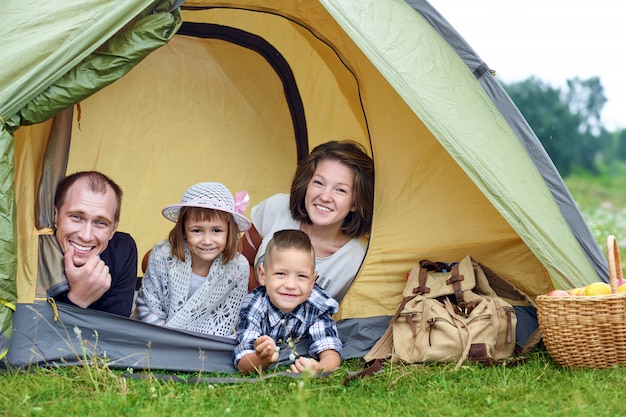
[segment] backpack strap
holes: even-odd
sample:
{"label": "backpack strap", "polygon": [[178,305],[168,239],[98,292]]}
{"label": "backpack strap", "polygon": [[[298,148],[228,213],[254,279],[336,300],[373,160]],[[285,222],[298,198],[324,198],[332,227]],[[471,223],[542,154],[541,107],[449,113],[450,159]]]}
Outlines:
{"label": "backpack strap", "polygon": [[391,357],[393,350],[393,336],[392,331],[393,327],[393,323],[397,320],[405,306],[409,301],[415,298],[415,296],[408,297],[404,297],[394,315],[390,320],[387,328],[385,332],[364,357],[364,360],[369,363],[377,359],[386,359]]}
{"label": "backpack strap", "polygon": [[[426,286],[427,275],[427,271],[428,271],[426,267],[421,267],[419,271],[418,280],[418,287],[413,288],[413,291],[412,289],[413,294],[421,294],[419,295],[427,294],[430,292],[430,288]],[[404,300],[403,303],[402,308],[406,303]]]}
{"label": "backpack strap", "polygon": [[362,371],[356,373],[351,375],[343,380],[342,385],[347,386],[353,381],[360,378],[368,377],[378,372],[382,369],[383,365],[383,361],[379,359],[375,359],[369,363],[367,368]]}
{"label": "backpack strap", "polygon": [[446,272],[450,269],[450,265],[448,263],[439,261],[421,260],[419,264],[421,268],[425,268],[429,271],[438,272]]}
{"label": "backpack strap", "polygon": [[465,305],[465,301],[464,301],[462,288],[460,283],[464,280],[464,276],[459,274],[459,269],[458,264],[455,264],[452,269],[450,278],[446,282],[447,285],[452,285],[454,290],[454,295],[456,300],[456,304],[460,307]]}
{"label": "backpack strap", "polygon": [[462,354],[454,369],[457,370],[461,367],[462,363],[469,357],[472,344],[472,335],[467,326],[464,322],[457,318],[456,312],[449,299],[445,298],[443,301],[444,306],[449,313],[451,318],[453,319],[453,323],[457,329],[461,338],[461,342],[463,350]]}

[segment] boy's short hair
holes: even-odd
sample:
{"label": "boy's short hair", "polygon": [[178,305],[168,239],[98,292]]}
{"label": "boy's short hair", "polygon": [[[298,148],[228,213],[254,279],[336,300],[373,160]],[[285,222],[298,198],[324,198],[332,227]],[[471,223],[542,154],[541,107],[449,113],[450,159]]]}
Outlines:
{"label": "boy's short hair", "polygon": [[313,270],[315,267],[315,255],[313,246],[307,234],[299,230],[293,229],[288,229],[275,232],[272,238],[269,242],[266,248],[263,260],[263,265],[266,270],[269,264],[270,264],[272,255],[276,250],[295,249],[310,253],[313,263]]}

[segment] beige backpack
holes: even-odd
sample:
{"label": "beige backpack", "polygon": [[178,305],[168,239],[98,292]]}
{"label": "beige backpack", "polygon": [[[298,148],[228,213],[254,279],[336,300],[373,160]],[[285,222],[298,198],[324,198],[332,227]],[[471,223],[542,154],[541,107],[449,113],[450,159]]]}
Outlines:
{"label": "beige backpack", "polygon": [[411,270],[403,294],[404,298],[393,317],[385,334],[364,358],[368,362],[377,359],[389,359],[393,362],[409,363],[446,362],[457,362],[457,370],[466,359],[487,364],[510,357],[515,349],[515,330],[517,321],[514,308],[506,301],[498,296],[491,286],[481,265],[468,256],[460,262],[451,266],[440,262],[422,261]]}

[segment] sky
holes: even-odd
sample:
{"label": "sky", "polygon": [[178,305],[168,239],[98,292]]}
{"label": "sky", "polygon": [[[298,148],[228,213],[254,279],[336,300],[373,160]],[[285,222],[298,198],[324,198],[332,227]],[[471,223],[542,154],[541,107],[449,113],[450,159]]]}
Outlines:
{"label": "sky", "polygon": [[554,87],[565,89],[566,80],[578,77],[584,80],[595,76],[599,76],[607,100],[601,116],[603,124],[609,131],[626,128],[626,21],[622,2],[618,0],[570,1],[552,0],[428,0],[460,34],[503,83],[509,83],[524,80],[533,75]]}

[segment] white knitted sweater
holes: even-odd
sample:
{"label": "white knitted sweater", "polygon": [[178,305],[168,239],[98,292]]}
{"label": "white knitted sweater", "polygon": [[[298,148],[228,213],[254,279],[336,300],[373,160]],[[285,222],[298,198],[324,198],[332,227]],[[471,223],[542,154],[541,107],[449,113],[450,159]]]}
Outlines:
{"label": "white knitted sweater", "polygon": [[213,262],[206,280],[190,298],[188,295],[191,278],[191,255],[187,246],[185,246],[185,262],[172,255],[169,242],[165,240],[157,243],[150,254],[148,265],[137,299],[137,311],[138,319],[149,323],[201,333],[234,338],[242,300],[247,292],[249,265],[245,257],[239,254],[226,265],[222,265],[222,255],[218,256]]}

